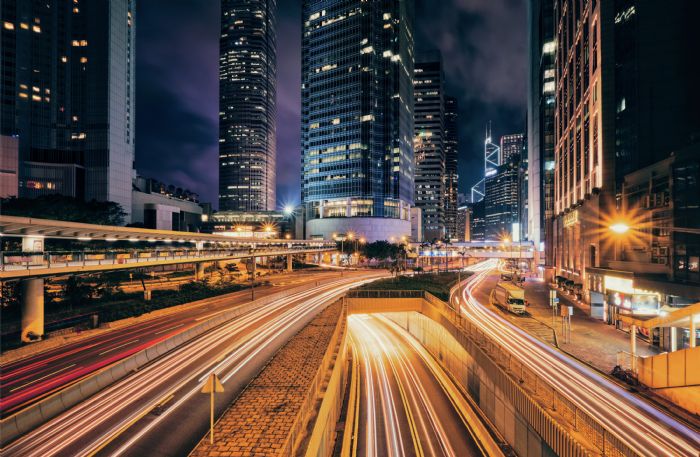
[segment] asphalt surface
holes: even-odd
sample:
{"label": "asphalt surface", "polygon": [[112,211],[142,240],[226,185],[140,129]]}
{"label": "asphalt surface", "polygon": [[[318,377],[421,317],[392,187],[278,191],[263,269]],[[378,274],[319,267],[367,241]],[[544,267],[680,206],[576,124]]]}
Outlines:
{"label": "asphalt surface", "polygon": [[497,266],[497,261],[488,261],[471,267],[475,274],[468,279],[463,289],[460,310],[475,323],[495,342],[505,348],[523,364],[551,385],[557,386],[562,393],[581,410],[601,423],[607,431],[615,435],[641,456],[680,456],[697,457],[700,453],[700,434],[599,374],[583,364],[523,331],[505,319],[496,311],[485,305],[494,283],[487,280]]}
{"label": "asphalt surface", "polygon": [[[288,296],[229,322],[196,339],[177,348],[159,359],[15,441],[2,450],[4,455],[29,456],[71,456],[88,455],[98,451],[105,455],[186,455],[207,430],[209,414],[207,396],[199,393],[210,372],[218,373],[226,393],[218,395],[217,410],[219,414],[285,341],[342,292],[364,280],[375,278],[385,273],[357,272],[319,286],[310,286],[309,290]],[[164,399],[168,399],[158,415],[152,411],[154,405],[161,403]]]}
{"label": "asphalt surface", "polygon": [[413,336],[381,317],[373,315],[356,315],[349,317],[349,328],[354,348],[360,364],[360,401],[356,456],[476,456],[483,455],[472,434],[472,428],[457,410],[448,392],[451,383],[434,359],[423,348],[410,343]]}
{"label": "asphalt surface", "polygon": [[[203,304],[193,307],[187,307],[175,313],[143,321],[130,326],[116,329],[49,350],[0,366],[0,410],[3,417],[7,417],[27,406],[106,366],[133,354],[187,329],[214,315],[250,301],[251,293],[249,289],[229,295],[224,299],[216,296],[206,300]],[[308,273],[302,272],[275,279],[272,285],[256,288],[254,297],[259,298],[307,283],[311,285],[320,280],[339,277],[339,272],[320,272]]]}

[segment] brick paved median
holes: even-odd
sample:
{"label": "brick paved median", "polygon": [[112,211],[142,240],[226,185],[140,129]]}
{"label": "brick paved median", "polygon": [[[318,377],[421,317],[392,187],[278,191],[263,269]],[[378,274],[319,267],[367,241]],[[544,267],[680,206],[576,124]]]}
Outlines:
{"label": "brick paved median", "polygon": [[264,369],[245,389],[215,425],[215,445],[209,444],[209,434],[204,437],[190,455],[194,457],[255,456],[292,456],[307,429],[307,423],[310,418],[309,407],[315,405],[323,374],[327,369],[328,360],[324,360],[343,312],[342,303],[338,301],[325,309],[279,350]]}

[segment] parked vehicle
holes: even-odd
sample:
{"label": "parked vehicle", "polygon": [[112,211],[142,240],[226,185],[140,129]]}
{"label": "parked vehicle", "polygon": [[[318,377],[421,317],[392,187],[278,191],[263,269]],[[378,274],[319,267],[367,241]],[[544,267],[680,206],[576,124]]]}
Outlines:
{"label": "parked vehicle", "polygon": [[510,282],[504,281],[499,281],[499,282],[492,292],[491,297],[492,303],[506,310],[515,314],[524,314],[526,305],[525,296],[525,290]]}

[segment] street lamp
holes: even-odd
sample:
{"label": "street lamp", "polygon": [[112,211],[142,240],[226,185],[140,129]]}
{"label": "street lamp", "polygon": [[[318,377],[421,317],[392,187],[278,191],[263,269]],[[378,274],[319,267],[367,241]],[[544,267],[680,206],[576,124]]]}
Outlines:
{"label": "street lamp", "polygon": [[630,227],[626,223],[622,222],[618,222],[618,223],[613,224],[609,227],[612,232],[619,234],[624,234],[629,231]]}

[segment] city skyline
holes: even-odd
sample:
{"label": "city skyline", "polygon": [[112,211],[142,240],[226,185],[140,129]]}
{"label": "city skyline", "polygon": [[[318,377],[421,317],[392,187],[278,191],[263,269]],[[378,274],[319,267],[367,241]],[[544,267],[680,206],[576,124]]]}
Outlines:
{"label": "city skyline", "polygon": [[[213,2],[203,5],[198,2],[161,5],[156,1],[136,3],[140,23],[145,25],[137,28],[137,117],[136,168],[141,174],[189,189],[200,194],[202,200],[216,204],[218,199],[218,106],[219,3]],[[460,192],[466,192],[477,179],[485,123],[492,119],[495,138],[508,131],[523,131],[525,112],[525,43],[515,39],[517,32],[502,38],[498,26],[506,23],[509,29],[525,32],[525,5],[519,3],[506,7],[509,1],[467,6],[445,2],[436,7],[419,0],[416,4],[416,49],[439,48],[445,57],[446,90],[457,97],[461,112],[470,112],[469,119],[459,123],[460,165]],[[280,2],[278,8],[278,50],[277,206],[300,203],[299,160],[301,21],[301,7],[291,2]],[[508,73],[519,67],[523,81],[509,82]],[[454,24],[449,33],[438,25],[446,22]],[[172,125],[189,125],[188,129],[173,129]],[[487,76],[485,69],[487,63],[492,74]],[[472,24],[467,29],[457,23]]]}

